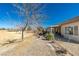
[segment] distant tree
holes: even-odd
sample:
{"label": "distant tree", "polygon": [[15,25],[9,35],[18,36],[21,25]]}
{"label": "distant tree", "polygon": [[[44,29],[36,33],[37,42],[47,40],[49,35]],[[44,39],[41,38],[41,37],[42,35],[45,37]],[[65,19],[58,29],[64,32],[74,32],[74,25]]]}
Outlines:
{"label": "distant tree", "polygon": [[7,30],[4,28],[0,28],[0,30]]}
{"label": "distant tree", "polygon": [[30,26],[28,26],[27,28],[28,32],[30,30],[32,30]]}

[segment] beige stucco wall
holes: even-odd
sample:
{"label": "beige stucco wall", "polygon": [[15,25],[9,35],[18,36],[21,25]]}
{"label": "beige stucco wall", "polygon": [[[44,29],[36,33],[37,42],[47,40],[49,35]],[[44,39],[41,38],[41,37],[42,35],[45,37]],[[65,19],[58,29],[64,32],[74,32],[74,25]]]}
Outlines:
{"label": "beige stucco wall", "polygon": [[[68,24],[65,24],[61,26],[61,33],[64,37],[72,40],[79,41],[79,21],[71,23]],[[65,27],[69,27],[67,26],[78,26],[78,35],[73,35],[65,34]]]}

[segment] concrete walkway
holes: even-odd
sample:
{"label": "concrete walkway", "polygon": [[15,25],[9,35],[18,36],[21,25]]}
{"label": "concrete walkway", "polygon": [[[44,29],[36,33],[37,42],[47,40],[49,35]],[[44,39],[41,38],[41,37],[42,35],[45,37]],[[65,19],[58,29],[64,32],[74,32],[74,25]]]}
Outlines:
{"label": "concrete walkway", "polygon": [[[19,44],[19,46],[13,49],[6,52],[0,55],[11,56],[55,56],[56,55],[54,49],[53,49],[49,46],[47,45],[49,45],[47,41],[42,40],[38,39],[34,39],[30,41],[32,41],[27,47],[27,42],[24,42],[22,46],[22,44]],[[27,38],[27,40],[28,40],[28,39]],[[20,47],[20,45],[21,45],[21,46]]]}

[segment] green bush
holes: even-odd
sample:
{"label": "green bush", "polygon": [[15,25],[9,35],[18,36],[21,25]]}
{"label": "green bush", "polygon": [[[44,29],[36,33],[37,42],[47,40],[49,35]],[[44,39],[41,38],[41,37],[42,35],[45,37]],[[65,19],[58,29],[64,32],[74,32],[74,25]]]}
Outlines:
{"label": "green bush", "polygon": [[50,33],[47,33],[46,38],[48,40],[53,40],[54,38],[54,34]]}

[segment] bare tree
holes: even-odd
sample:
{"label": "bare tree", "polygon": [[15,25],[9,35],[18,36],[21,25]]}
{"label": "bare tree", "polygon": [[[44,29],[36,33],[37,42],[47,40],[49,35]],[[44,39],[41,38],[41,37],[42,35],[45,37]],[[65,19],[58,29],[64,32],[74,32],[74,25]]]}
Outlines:
{"label": "bare tree", "polygon": [[28,25],[34,28],[35,27],[41,26],[38,24],[40,24],[39,21],[40,20],[44,17],[44,13],[43,15],[41,11],[43,9],[45,5],[44,4],[40,4],[39,2],[39,4],[35,3],[26,3],[28,4],[22,3],[24,4],[13,4],[14,8],[15,6],[19,16],[23,17],[24,22],[21,24],[23,25],[22,28],[22,41],[24,37],[23,38],[24,34],[23,36],[24,31],[27,27]]}

